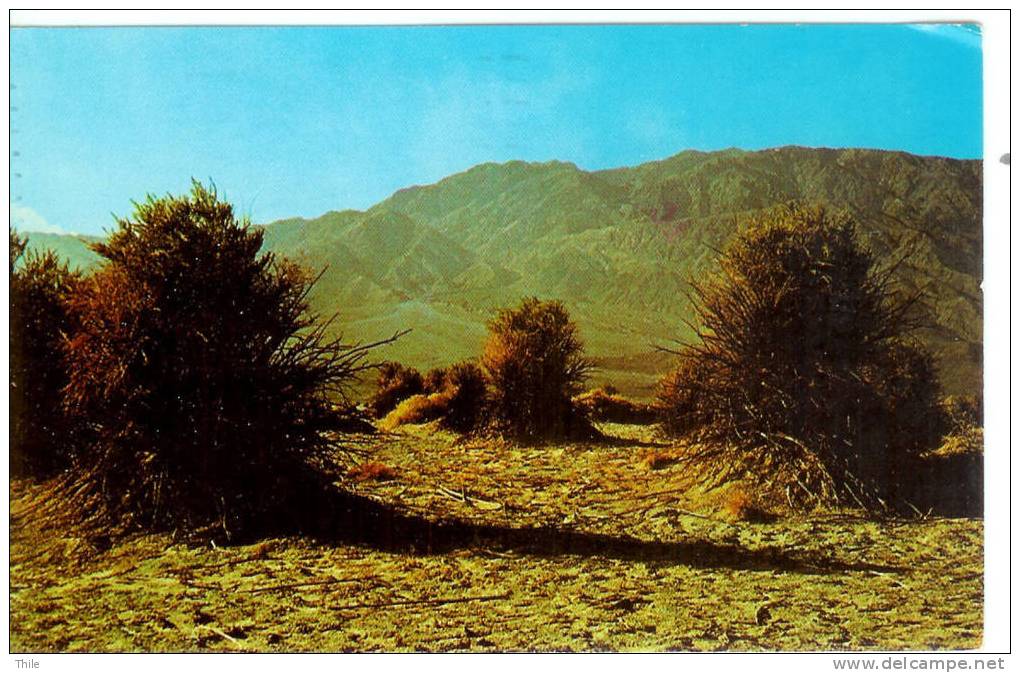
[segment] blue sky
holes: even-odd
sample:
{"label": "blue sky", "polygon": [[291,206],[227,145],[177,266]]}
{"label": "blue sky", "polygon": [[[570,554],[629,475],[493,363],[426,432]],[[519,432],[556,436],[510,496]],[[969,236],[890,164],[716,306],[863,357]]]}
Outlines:
{"label": "blue sky", "polygon": [[101,233],[148,193],[185,192],[192,177],[215,181],[221,193],[257,222],[373,205],[401,187],[432,182],[485,161],[560,159],[591,169],[630,165],[671,155],[685,149],[762,148],[783,145],[878,148],[975,159],[982,153],[981,37],[975,25],[732,26],[555,26],[316,28],[19,28],[11,29],[12,127],[11,221],[23,229]]}

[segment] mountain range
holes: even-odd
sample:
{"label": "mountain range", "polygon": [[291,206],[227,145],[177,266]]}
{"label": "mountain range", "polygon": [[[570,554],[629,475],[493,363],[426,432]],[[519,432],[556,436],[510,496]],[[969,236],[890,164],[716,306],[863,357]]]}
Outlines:
{"label": "mountain range", "polygon": [[[980,393],[982,357],[982,162],[873,150],[784,147],[759,151],[683,152],[666,159],[620,169],[588,171],[564,162],[483,164],[430,185],[405,188],[365,211],[332,211],[313,219],[293,218],[265,224],[265,248],[325,271],[310,298],[323,315],[339,314],[338,327],[350,340],[371,341],[408,327],[413,330],[379,355],[427,369],[479,354],[492,311],[529,295],[562,300],[578,322],[589,353],[599,365],[595,383],[612,382],[635,397],[651,396],[656,378],[671,367],[670,357],[655,348],[692,336],[682,320],[691,313],[684,295],[690,280],[712,269],[720,249],[755,212],[784,202],[799,201],[847,211],[857,220],[862,239],[885,263],[907,254],[895,274],[903,293],[923,288],[929,326],[919,334],[938,360],[944,387],[951,393]],[[30,234],[30,247],[49,247],[84,269],[98,262],[85,237]]]}

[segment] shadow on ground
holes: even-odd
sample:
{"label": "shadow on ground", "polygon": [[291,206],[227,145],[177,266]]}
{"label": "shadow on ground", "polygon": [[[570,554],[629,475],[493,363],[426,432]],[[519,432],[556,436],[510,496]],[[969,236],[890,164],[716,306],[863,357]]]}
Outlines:
{"label": "shadow on ground", "polygon": [[571,555],[594,556],[631,561],[651,561],[669,565],[761,571],[784,571],[811,574],[825,574],[851,571],[902,572],[901,568],[869,563],[851,563],[821,555],[781,548],[751,549],[702,539],[685,542],[670,542],[646,540],[624,535],[615,536],[551,526],[519,527],[475,523],[447,519],[436,521],[399,511],[391,506],[363,496],[343,492],[335,488],[318,490],[331,493],[328,502],[310,502],[302,509],[312,515],[303,517],[300,531],[292,523],[279,522],[262,534],[286,536],[301,532],[323,543],[356,543],[395,553],[438,554],[465,549],[488,550],[543,557]]}

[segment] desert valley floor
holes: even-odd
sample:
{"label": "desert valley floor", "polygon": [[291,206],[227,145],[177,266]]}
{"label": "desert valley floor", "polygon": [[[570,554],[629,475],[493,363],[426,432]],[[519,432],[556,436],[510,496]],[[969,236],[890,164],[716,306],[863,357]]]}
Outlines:
{"label": "desert valley floor", "polygon": [[[426,426],[408,426],[401,433],[366,437],[358,461],[383,464],[388,470],[363,470],[352,486],[356,499],[388,512],[381,529],[361,539],[339,531],[335,539],[284,536],[225,546],[185,544],[165,535],[134,536],[110,544],[34,523],[41,487],[19,481],[11,485],[11,651],[518,651],[970,649],[982,644],[982,520],[973,518],[866,519],[851,512],[828,512],[757,524],[728,515],[725,494],[688,489],[679,466],[644,460],[657,444],[646,426],[604,425],[613,441],[523,448],[486,440],[463,440]],[[350,469],[337,458],[337,472]]]}

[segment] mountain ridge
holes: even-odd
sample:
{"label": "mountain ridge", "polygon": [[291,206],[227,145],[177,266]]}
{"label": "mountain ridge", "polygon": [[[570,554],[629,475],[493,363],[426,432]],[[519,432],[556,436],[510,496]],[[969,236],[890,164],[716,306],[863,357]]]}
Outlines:
{"label": "mountain ridge", "polygon": [[586,171],[567,161],[483,163],[430,184],[405,187],[364,211],[330,211],[316,218],[289,218],[264,225],[266,248],[326,272],[312,294],[313,305],[325,314],[339,313],[349,335],[367,341],[406,326],[416,329],[385,354],[425,368],[478,354],[486,322],[493,310],[530,294],[563,300],[576,317],[593,356],[611,365],[600,377],[619,381],[629,391],[648,396],[656,375],[669,363],[651,353],[653,344],[691,337],[682,322],[689,312],[685,297],[688,280],[712,268],[717,252],[754,212],[788,201],[803,201],[849,212],[857,220],[862,238],[883,261],[912,253],[897,277],[904,293],[929,286],[931,327],[921,338],[936,354],[949,392],[981,392],[981,161],[918,156],[896,151],[788,146],[763,150],[686,151],[632,167]]}

